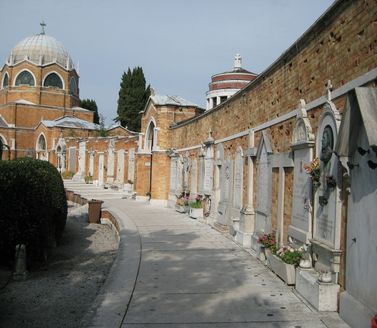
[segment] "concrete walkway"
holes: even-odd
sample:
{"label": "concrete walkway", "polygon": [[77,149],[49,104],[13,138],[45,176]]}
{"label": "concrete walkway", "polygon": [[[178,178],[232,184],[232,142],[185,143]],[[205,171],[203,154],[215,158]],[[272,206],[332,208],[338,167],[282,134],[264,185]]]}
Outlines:
{"label": "concrete walkway", "polygon": [[348,327],[336,313],[318,313],[300,299],[291,288],[287,286],[274,274],[255,258],[226,237],[208,226],[170,209],[155,208],[147,204],[125,199],[105,200],[104,206],[114,213],[121,225],[121,242],[118,256],[102,291],[83,323],[91,327],[124,327],[137,328],[188,327],[193,328],[216,327],[222,328],[267,327],[301,328]]}

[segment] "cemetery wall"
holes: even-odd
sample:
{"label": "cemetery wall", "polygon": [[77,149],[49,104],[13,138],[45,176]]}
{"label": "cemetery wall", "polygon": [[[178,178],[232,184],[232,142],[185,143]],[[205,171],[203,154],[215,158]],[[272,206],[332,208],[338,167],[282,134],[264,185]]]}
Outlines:
{"label": "cemetery wall", "polygon": [[[298,107],[299,99],[304,99],[309,108],[308,117],[314,136],[318,131],[320,119],[329,90],[334,90],[332,101],[341,114],[345,103],[346,89],[349,84],[357,84],[356,80],[375,69],[377,65],[377,8],[374,1],[358,1],[338,1],[304,34],[268,68],[246,87],[224,103],[203,114],[171,127],[171,148],[177,149],[183,155],[187,147],[199,148],[207,138],[210,130],[215,143],[215,151],[221,139],[233,136],[230,140],[222,142],[224,149],[224,158],[234,159],[237,147],[241,146],[245,152],[248,147],[246,136],[237,137],[237,134],[251,129],[255,129],[255,148],[260,144],[262,130],[267,134],[273,154],[291,153],[292,135],[296,120],[295,112]],[[288,235],[288,228],[291,223],[293,190],[293,167],[284,169],[284,180],[283,233],[285,242]],[[272,228],[276,230],[278,203],[278,169],[272,168],[271,220]],[[243,205],[247,204],[247,164],[245,160],[243,170]],[[256,159],[254,157],[253,180],[256,191],[252,195],[256,205],[258,188]],[[339,284],[344,287],[344,255],[341,255],[340,264]],[[343,201],[341,215],[341,226],[346,227],[346,205]],[[342,229],[340,235],[340,248],[345,250],[345,229]],[[376,86],[376,79],[363,85]]]}
{"label": "cemetery wall", "polygon": [[[214,139],[220,139],[280,117],[296,108],[299,99],[304,98],[307,104],[325,95],[327,80],[331,80],[333,90],[375,68],[377,57],[377,40],[376,7],[373,1],[362,1],[339,1],[326,13],[294,44],[252,82],[226,102],[203,114],[173,128],[172,148],[180,148],[200,144],[206,137],[208,130],[212,129]],[[281,123],[269,132],[275,142],[273,143],[274,151],[285,151],[289,150],[292,125],[293,120]],[[315,131],[317,119],[320,114],[310,111],[310,119]]]}

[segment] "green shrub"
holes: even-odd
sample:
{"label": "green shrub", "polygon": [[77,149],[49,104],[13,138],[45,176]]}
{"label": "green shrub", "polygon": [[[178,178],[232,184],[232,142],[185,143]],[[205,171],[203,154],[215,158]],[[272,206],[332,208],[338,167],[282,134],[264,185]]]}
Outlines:
{"label": "green shrub", "polygon": [[5,260],[9,262],[13,259],[15,246],[21,243],[27,245],[27,250],[28,258],[39,259],[43,256],[49,244],[59,241],[65,226],[67,214],[67,205],[62,178],[56,168],[48,162],[24,158],[11,161],[0,161],[0,261]]}

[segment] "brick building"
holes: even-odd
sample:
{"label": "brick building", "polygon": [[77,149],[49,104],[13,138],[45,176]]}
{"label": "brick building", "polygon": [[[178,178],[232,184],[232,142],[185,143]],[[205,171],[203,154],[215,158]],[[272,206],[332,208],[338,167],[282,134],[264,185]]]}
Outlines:
{"label": "brick building", "polygon": [[2,154],[14,158],[26,156],[50,160],[54,164],[65,162],[60,160],[65,151],[64,136],[69,135],[86,136],[98,128],[93,122],[93,112],[79,107],[80,102],[79,95],[79,76],[68,53],[60,42],[44,33],[44,23],[41,33],[24,39],[13,48],[0,71],[0,136],[4,144],[10,145],[10,154]]}

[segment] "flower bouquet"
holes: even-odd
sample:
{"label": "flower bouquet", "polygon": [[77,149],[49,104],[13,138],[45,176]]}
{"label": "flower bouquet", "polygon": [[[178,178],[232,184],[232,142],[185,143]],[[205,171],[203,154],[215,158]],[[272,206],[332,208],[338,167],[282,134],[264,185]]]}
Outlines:
{"label": "flower bouquet", "polygon": [[314,189],[316,190],[321,185],[320,180],[320,173],[321,175],[320,168],[320,161],[318,157],[317,157],[309,164],[311,165],[304,165],[305,172],[310,175],[313,185]]}

